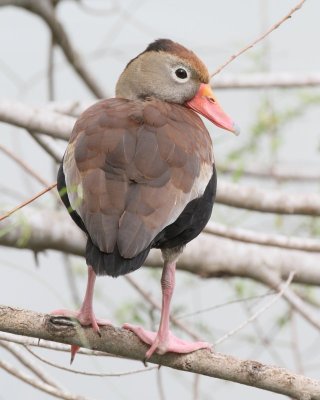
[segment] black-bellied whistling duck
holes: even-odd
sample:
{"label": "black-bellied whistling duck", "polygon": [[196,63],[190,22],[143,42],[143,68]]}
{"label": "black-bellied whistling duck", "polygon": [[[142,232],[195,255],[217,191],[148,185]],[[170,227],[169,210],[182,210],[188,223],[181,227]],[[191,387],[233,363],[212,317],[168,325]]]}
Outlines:
{"label": "black-bellied whistling duck", "polygon": [[99,325],[105,325],[110,321],[95,319],[92,303],[95,275],[109,275],[115,277],[131,272],[141,267],[152,247],[161,249],[164,263],[161,281],[163,299],[160,325],[157,333],[147,331],[140,327],[125,324],[124,328],[131,330],[144,342],[151,346],[145,355],[147,359],[156,351],[161,354],[168,352],[186,353],[211,346],[204,342],[190,343],[175,337],[169,330],[169,309],[174,287],[176,263],[185,245],[200,233],[210,218],[216,192],[216,176],[211,138],[197,112],[224,129],[237,133],[235,125],[218,104],[209,85],[209,74],[205,65],[196,55],[179,44],[167,39],[160,39],[149,45],[145,51],[129,62],[119,79],[116,88],[116,98],[100,101],[85,111],[76,122],[58,175],[58,188],[63,202],[75,222],[87,235],[86,258],[89,274],[86,294],[80,311],[57,310],[53,313],[77,318],[82,325],[91,325],[99,334]]}

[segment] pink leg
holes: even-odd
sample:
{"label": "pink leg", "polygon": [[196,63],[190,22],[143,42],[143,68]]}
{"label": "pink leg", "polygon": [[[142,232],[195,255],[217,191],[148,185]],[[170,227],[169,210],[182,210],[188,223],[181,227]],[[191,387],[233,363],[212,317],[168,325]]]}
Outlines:
{"label": "pink leg", "polygon": [[[90,326],[91,324],[93,330],[99,334],[100,334],[99,326],[107,325],[111,325],[110,321],[103,319],[97,319],[94,314],[93,309],[93,299],[94,287],[96,278],[96,274],[90,265],[88,268],[88,275],[87,286],[85,295],[84,300],[81,307],[79,311],[74,311],[63,309],[58,309],[51,312],[50,314],[55,315],[59,315],[77,319],[82,326]],[[79,349],[79,346],[71,345],[71,362],[72,362],[76,353]]]}
{"label": "pink leg", "polygon": [[146,359],[150,358],[155,351],[160,354],[163,354],[167,352],[188,353],[204,348],[209,348],[213,347],[209,343],[203,342],[197,342],[191,343],[175,337],[169,330],[170,305],[175,283],[175,272],[176,262],[165,262],[161,280],[162,294],[162,308],[159,328],[157,333],[144,330],[143,328],[129,324],[124,324],[123,327],[132,331],[144,342],[151,345],[150,349],[146,352]]}

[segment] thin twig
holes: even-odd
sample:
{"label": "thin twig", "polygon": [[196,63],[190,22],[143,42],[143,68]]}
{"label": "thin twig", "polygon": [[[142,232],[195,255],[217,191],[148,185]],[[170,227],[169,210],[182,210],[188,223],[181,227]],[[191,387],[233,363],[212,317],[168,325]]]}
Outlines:
{"label": "thin twig", "polygon": [[45,373],[42,368],[40,368],[24,354],[23,354],[18,345],[8,342],[4,341],[0,341],[0,345],[8,351],[16,358],[26,367],[38,377],[43,382],[54,387],[59,388],[61,389],[61,385],[60,385]]}
{"label": "thin twig", "polygon": [[228,301],[223,303],[214,305],[203,309],[188,313],[187,313],[180,315],[174,317],[177,319],[182,319],[187,318],[204,313],[218,309],[225,307],[230,305],[237,304],[263,298],[274,294],[274,291],[268,291],[268,292],[261,295],[257,295],[244,298],[237,299]]}
{"label": "thin twig", "polygon": [[[314,316],[312,312],[308,309],[301,298],[294,292],[288,288],[284,293],[283,291],[283,296],[294,309],[308,322],[315,328],[320,332],[320,320]],[[272,288],[276,288],[281,284],[281,280],[278,275],[278,274],[270,270],[264,268],[261,274],[261,281],[267,285]]]}
{"label": "thin twig", "polygon": [[22,5],[18,0],[14,5],[22,7],[41,17],[51,31],[52,36],[56,44],[60,47],[69,63],[78,75],[94,95],[98,98],[102,98],[106,97],[104,91],[101,89],[102,85],[97,82],[95,77],[89,70],[80,56],[75,49],[73,44],[70,39],[68,34],[64,27],[55,15],[53,5],[50,1],[25,0]]}
{"label": "thin twig", "polygon": [[296,365],[296,369],[298,373],[303,374],[305,374],[302,357],[301,357],[299,341],[296,323],[296,316],[292,309],[291,310],[291,317],[290,321],[291,335],[292,341],[291,339],[291,344],[293,356]]}
{"label": "thin twig", "polygon": [[28,132],[34,141],[48,154],[53,158],[56,163],[60,163],[62,158],[62,156],[48,144],[47,144],[42,136],[32,131],[28,130]]}
{"label": "thin twig", "polygon": [[273,25],[264,33],[248,45],[243,48],[236,53],[232,55],[229,59],[217,68],[211,75],[211,77],[215,76],[216,75],[222,71],[225,67],[242,54],[254,46],[261,41],[273,31],[276,29],[287,20],[291,18],[294,13],[300,9],[305,2],[307,0],[301,0],[295,7],[291,9],[289,13],[284,16],[283,18]]}
{"label": "thin twig", "polygon": [[4,146],[5,145],[0,144],[0,150],[13,160],[20,166],[30,175],[36,179],[40,184],[46,187],[50,184],[44,179],[35,171],[24,161],[17,156],[10,150]]}
{"label": "thin twig", "polygon": [[[55,96],[54,79],[54,58],[55,42],[52,32],[51,34],[50,43],[48,53],[48,68],[47,72],[48,92],[48,100],[52,102]],[[53,14],[55,10],[55,7],[53,7]]]}
{"label": "thin twig", "polygon": [[[128,275],[126,275],[125,278],[130,284],[133,287],[138,291],[143,298],[149,302],[152,306],[158,310],[161,310],[161,306],[154,300],[150,294],[146,291],[137,283],[135,279]],[[186,333],[195,340],[200,340],[199,336],[195,333],[188,327],[176,318],[174,316],[170,315],[170,320],[173,324]]]}
{"label": "thin twig", "polygon": [[228,227],[222,224],[209,222],[205,228],[204,231],[211,234],[242,242],[282,248],[295,250],[299,250],[313,252],[320,252],[320,240],[310,238],[290,237],[278,234],[268,234],[240,228],[234,228]]}
{"label": "thin twig", "polygon": [[[261,327],[258,320],[257,319],[253,321],[253,329],[255,330],[256,336],[258,340],[262,344],[258,347],[263,351],[268,351],[270,355],[273,359],[276,364],[277,365],[286,366],[286,364],[278,354],[276,349],[275,347],[277,346],[271,346],[271,345],[275,338],[275,335],[266,335],[264,327]],[[243,306],[248,316],[250,316],[251,312],[251,309],[247,306],[249,305],[245,303]],[[252,345],[252,350],[255,348]],[[252,351],[251,354],[255,353]],[[259,357],[254,357],[257,358]]]}
{"label": "thin twig", "polygon": [[78,370],[71,368],[62,366],[51,361],[45,358],[40,356],[37,354],[27,346],[24,346],[28,352],[34,356],[34,357],[48,365],[71,373],[84,375],[88,376],[103,377],[117,377],[137,374],[140,373],[147,372],[158,368],[157,366],[149,367],[147,367],[140,369],[125,372],[105,373],[98,373]]}
{"label": "thin twig", "polygon": [[194,374],[193,391],[193,400],[199,400],[199,395],[200,389],[199,391],[200,385],[200,377],[202,377],[198,374]]}
{"label": "thin twig", "polygon": [[[61,352],[70,353],[70,346],[61,343],[57,343],[45,340],[40,341],[37,339],[26,337],[16,335],[10,333],[0,332],[0,340],[16,343],[21,345],[47,349]],[[117,357],[106,352],[96,351],[82,348],[76,353],[88,356],[111,357]]]}
{"label": "thin twig", "polygon": [[54,183],[52,184],[41,191],[35,195],[31,198],[15,207],[1,216],[0,217],[0,221],[1,221],[12,215],[14,213],[32,202],[40,197],[44,194],[51,190],[58,185],[56,184],[58,183]]}
{"label": "thin twig", "polygon": [[159,396],[160,400],[166,400],[164,389],[163,379],[162,372],[160,368],[158,368],[158,370],[156,374],[157,384]]}
{"label": "thin twig", "polygon": [[5,361],[0,358],[0,367],[12,375],[30,385],[38,389],[55,397],[66,400],[90,400],[86,397],[74,394],[58,388],[56,388],[30,376],[24,373]]}
{"label": "thin twig", "polygon": [[246,320],[238,326],[224,335],[215,342],[215,345],[218,345],[237,333],[250,323],[252,322],[268,309],[279,299],[282,297],[292,281],[292,280],[294,276],[295,272],[291,271],[289,275],[287,280],[282,286],[281,284],[281,289],[278,294],[273,297],[269,302],[262,307],[258,309],[255,313],[251,315],[251,317]]}

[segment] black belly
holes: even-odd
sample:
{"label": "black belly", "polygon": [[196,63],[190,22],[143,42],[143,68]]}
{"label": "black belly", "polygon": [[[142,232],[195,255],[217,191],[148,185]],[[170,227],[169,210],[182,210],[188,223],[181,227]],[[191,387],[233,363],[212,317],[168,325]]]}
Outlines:
{"label": "black belly", "polygon": [[198,236],[206,225],[210,218],[216,194],[216,172],[214,164],[213,166],[213,173],[202,197],[193,200],[189,202],[175,222],[163,229],[155,238],[146,249],[133,258],[129,259],[123,258],[120,254],[116,245],[113,253],[106,253],[102,252],[93,243],[86,229],[82,220],[76,211],[72,209],[69,200],[66,190],[65,176],[61,165],[58,172],[57,183],[57,187],[61,198],[70,215],[79,228],[87,234],[86,259],[87,264],[92,266],[97,275],[109,275],[115,277],[126,274],[140,268],[147,256],[151,248],[158,248],[163,249],[183,246]]}
{"label": "black belly", "polygon": [[199,235],[206,225],[209,220],[211,215],[216,193],[216,184],[217,184],[215,167],[213,164],[213,173],[202,197],[193,200],[187,204],[187,205],[175,222],[163,229],[154,239],[152,247],[163,249],[183,246]]}

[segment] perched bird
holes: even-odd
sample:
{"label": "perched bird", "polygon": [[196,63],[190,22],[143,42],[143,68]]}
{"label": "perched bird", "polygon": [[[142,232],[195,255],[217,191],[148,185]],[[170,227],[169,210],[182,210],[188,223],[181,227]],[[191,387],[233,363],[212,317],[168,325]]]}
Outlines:
{"label": "perched bird", "polygon": [[174,288],[176,263],[186,244],[200,234],[210,218],[216,191],[216,176],[211,138],[198,113],[222,128],[237,133],[236,126],[219,105],[209,85],[210,76],[205,65],[195,54],[179,44],[167,39],[159,39],[149,45],[146,50],[130,61],[122,73],[116,85],[116,98],[99,101],[84,112],[75,123],[58,175],[58,189],[63,202],[74,221],[87,235],[86,260],[88,267],[88,282],[84,301],[79,311],[57,310],[53,313],[77,318],[81,325],[90,325],[99,334],[99,325],[107,325],[110,321],[98,319],[94,315],[92,301],[96,275],[109,275],[115,277],[129,273],[141,267],[151,248],[161,249],[164,262],[161,282],[163,299],[160,324],[157,334],[127,323],[123,327],[130,330],[151,347],[146,354],[147,359],[156,351],[161,354],[168,352],[186,353],[211,346],[204,342],[191,343],[175,337],[169,330],[170,303]]}

